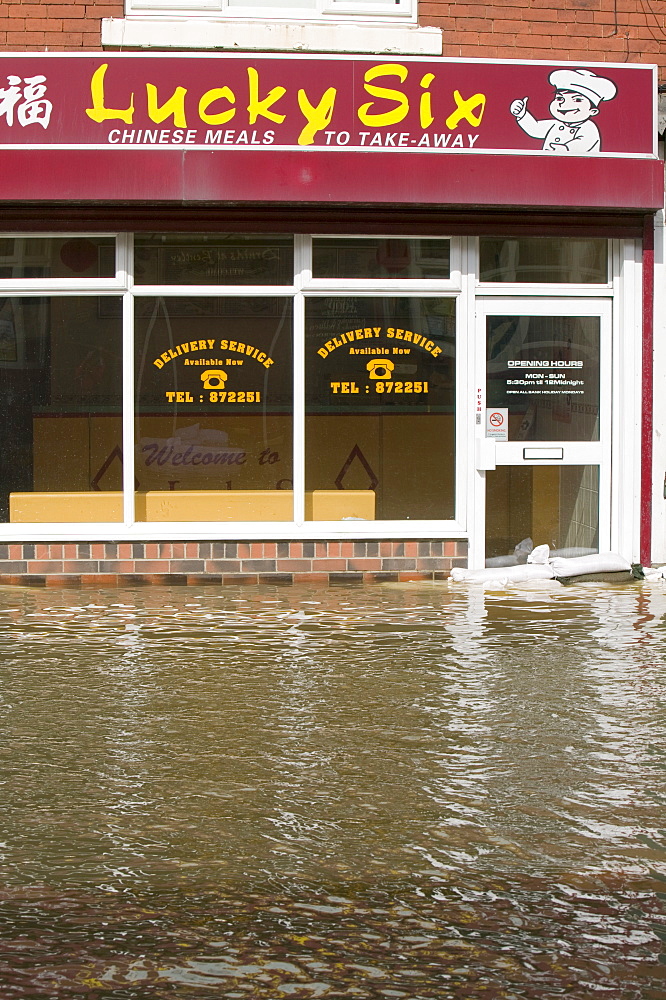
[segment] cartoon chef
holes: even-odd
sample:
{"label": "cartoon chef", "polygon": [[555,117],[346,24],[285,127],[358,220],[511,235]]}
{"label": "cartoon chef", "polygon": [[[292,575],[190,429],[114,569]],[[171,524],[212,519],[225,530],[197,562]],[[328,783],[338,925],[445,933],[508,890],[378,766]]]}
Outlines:
{"label": "cartoon chef", "polygon": [[613,100],[617,92],[616,85],[610,80],[583,69],[559,69],[550,74],[549,81],[555,88],[555,95],[550,105],[551,119],[537,120],[527,109],[527,97],[513,101],[510,108],[518,124],[529,136],[543,140],[543,151],[580,154],[599,152],[601,148],[600,132],[592,119],[599,114],[598,105],[603,101]]}

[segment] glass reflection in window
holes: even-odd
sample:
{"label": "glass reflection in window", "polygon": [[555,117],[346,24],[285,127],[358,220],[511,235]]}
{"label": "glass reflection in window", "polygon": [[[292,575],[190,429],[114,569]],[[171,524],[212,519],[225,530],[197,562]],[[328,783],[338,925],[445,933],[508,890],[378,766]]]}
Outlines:
{"label": "glass reflection in window", "polygon": [[313,277],[318,278],[359,279],[446,279],[450,277],[450,240],[444,239],[385,238],[381,237],[361,238],[322,238],[313,238]]}
{"label": "glass reflection in window", "polygon": [[486,556],[491,565],[511,561],[524,562],[532,546],[548,544],[553,554],[580,555],[598,551],[599,525],[599,466],[545,466],[500,466],[486,473]]}
{"label": "glass reflection in window", "polygon": [[0,279],[47,278],[94,278],[115,276],[115,239],[111,237],[36,237],[0,237]]}
{"label": "glass reflection in window", "polygon": [[559,238],[549,237],[529,237],[525,238],[480,238],[480,282],[517,282],[603,284],[608,282],[608,241],[603,239]]}
{"label": "glass reflection in window", "polygon": [[254,236],[238,234],[184,235],[152,234],[135,236],[135,282],[139,284],[196,285],[291,285],[293,281],[293,240],[291,236],[270,235]]}
{"label": "glass reflection in window", "polygon": [[[18,494],[97,493],[122,489],[121,413],[122,383],[122,332],[118,316],[120,300],[81,296],[0,298],[0,405],[6,431],[4,448],[0,449],[0,516],[7,521],[12,494],[12,520],[33,520]],[[75,498],[58,505],[56,501],[47,504],[40,519],[46,521],[96,519],[88,514],[78,517]],[[108,509],[98,520],[122,520],[122,501],[116,507],[117,518],[108,515]]]}
{"label": "glass reflection in window", "polygon": [[[328,516],[313,514],[313,519],[338,519],[356,516],[367,519],[448,519],[454,517],[455,423],[455,300],[447,298],[407,297],[338,297],[309,298],[306,305],[306,491],[329,491]],[[355,507],[346,491],[360,493]]]}
{"label": "glass reflection in window", "polygon": [[599,441],[600,363],[600,321],[598,317],[540,316],[507,316],[487,317],[487,407],[508,407],[508,424],[509,440],[562,440]]}
{"label": "glass reflection in window", "polygon": [[[191,503],[173,507],[180,514],[163,520],[291,520],[292,511],[292,299],[264,297],[141,297],[136,300],[136,364],[137,394],[136,431],[137,520],[158,518],[160,512],[141,509],[145,492],[188,493]],[[167,498],[162,497],[160,510],[166,511]]]}

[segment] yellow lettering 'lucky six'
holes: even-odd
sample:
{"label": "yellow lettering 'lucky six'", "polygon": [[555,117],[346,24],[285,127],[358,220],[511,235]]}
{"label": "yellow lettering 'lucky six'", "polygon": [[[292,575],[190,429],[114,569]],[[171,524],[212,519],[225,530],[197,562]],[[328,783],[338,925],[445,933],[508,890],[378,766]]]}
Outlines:
{"label": "yellow lettering 'lucky six'", "polygon": [[[372,81],[394,77],[400,85],[406,83],[409,73],[407,66],[396,63],[386,63],[370,67],[364,74],[364,90],[372,98],[357,109],[357,117],[362,124],[374,127],[389,127],[404,121],[410,111],[410,96],[401,89],[376,84]],[[305,121],[297,141],[299,145],[312,145],[316,135],[331,124],[337,96],[337,89],[329,86],[318,100],[313,100],[302,87],[297,93],[298,106]],[[247,67],[247,104],[245,108],[250,126],[262,118],[280,125],[287,116],[275,107],[287,93],[286,87],[275,86],[262,96],[259,72],[253,67]],[[134,91],[129,96],[127,106],[123,108],[111,108],[106,106],[105,79],[109,64],[105,62],[95,70],[91,79],[91,106],[85,112],[94,122],[119,121],[132,125],[136,109]],[[146,114],[152,122],[159,124],[171,117],[176,128],[188,128],[186,103],[187,88],[177,85],[171,95],[161,103],[157,86],[146,82]],[[206,90],[199,98],[197,108],[199,120],[208,126],[229,123],[239,111],[236,94],[229,86],[223,86]],[[487,98],[480,92],[465,100],[457,89],[452,95],[455,106],[446,119],[446,128],[453,129],[464,121],[473,127],[480,127]],[[430,89],[436,75],[427,72],[418,82],[423,91],[419,98],[419,120],[422,128],[428,128],[435,120]]]}

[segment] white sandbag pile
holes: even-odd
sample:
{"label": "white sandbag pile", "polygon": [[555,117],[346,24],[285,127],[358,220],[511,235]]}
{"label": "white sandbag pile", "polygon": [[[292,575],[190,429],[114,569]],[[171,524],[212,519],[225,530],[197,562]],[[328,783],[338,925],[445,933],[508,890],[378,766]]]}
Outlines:
{"label": "white sandbag pile", "polygon": [[453,568],[450,577],[453,582],[491,583],[501,587],[508,584],[551,579],[566,583],[575,582],[622,582],[631,580],[633,576],[632,566],[626,559],[614,553],[591,553],[582,555],[566,556],[551,553],[548,545],[539,545],[527,554],[527,562],[517,565],[491,565],[479,570],[472,570]]}

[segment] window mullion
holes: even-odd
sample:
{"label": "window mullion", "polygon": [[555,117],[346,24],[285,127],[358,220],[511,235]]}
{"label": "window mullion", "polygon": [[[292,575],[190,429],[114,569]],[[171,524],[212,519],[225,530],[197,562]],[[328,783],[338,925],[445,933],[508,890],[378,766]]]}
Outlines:
{"label": "window mullion", "polygon": [[299,527],[303,526],[305,519],[305,332],[305,300],[302,288],[311,276],[311,238],[296,236],[294,250],[295,283],[297,290],[294,300],[294,333],[293,354],[294,360],[293,383],[293,514],[294,520]]}
{"label": "window mullion", "polygon": [[134,428],[135,424],[134,349],[134,299],[131,291],[134,267],[132,238],[129,233],[118,237],[119,249],[119,270],[126,274],[128,281],[128,287],[123,296],[123,378],[122,397],[123,401],[122,416],[123,491],[123,521],[126,526],[131,526],[135,520],[135,495]]}

